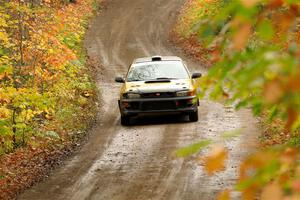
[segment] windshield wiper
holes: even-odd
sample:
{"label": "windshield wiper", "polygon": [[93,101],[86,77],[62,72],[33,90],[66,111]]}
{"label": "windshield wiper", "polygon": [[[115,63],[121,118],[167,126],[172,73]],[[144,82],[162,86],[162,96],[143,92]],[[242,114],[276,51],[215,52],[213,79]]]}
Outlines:
{"label": "windshield wiper", "polygon": [[174,78],[164,77],[160,77],[155,79],[156,80],[173,80],[178,78]]}
{"label": "windshield wiper", "polygon": [[127,80],[127,82],[133,82],[138,81],[142,81],[144,80],[136,79],[129,79],[131,80]]}
{"label": "windshield wiper", "polygon": [[130,79],[126,81],[128,82],[143,81],[145,81],[145,83],[158,82],[170,82],[171,80],[178,79],[176,78],[161,77],[157,78],[148,80],[134,79]]}

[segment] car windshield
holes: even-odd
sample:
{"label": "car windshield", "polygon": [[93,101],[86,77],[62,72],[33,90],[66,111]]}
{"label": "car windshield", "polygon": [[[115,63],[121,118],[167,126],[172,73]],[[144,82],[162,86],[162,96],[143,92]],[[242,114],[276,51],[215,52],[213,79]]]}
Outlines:
{"label": "car windshield", "polygon": [[130,69],[127,76],[127,82],[138,81],[156,80],[163,79],[189,79],[189,76],[187,71],[182,62],[178,61],[157,61],[159,62],[154,62],[142,63],[134,64]]}

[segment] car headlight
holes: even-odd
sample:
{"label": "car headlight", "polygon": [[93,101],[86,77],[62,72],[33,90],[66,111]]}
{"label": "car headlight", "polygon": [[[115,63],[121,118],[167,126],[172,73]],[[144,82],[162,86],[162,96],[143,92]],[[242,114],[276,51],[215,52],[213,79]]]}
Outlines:
{"label": "car headlight", "polygon": [[193,91],[180,91],[176,93],[177,98],[178,97],[193,96],[195,95],[195,90],[191,90]]}
{"label": "car headlight", "polygon": [[123,97],[130,99],[137,99],[141,97],[141,95],[136,93],[128,93],[123,95],[125,96]]}

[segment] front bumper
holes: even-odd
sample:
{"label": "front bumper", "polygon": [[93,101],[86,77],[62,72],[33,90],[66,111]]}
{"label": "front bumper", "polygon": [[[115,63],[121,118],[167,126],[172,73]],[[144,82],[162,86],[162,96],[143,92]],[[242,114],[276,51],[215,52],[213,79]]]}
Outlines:
{"label": "front bumper", "polygon": [[131,99],[123,99],[119,100],[119,105],[120,111],[122,116],[128,116],[147,115],[168,114],[185,113],[189,113],[197,111],[199,103],[199,102],[196,97],[197,96],[190,96],[186,97],[182,97],[162,98],[153,98]]}

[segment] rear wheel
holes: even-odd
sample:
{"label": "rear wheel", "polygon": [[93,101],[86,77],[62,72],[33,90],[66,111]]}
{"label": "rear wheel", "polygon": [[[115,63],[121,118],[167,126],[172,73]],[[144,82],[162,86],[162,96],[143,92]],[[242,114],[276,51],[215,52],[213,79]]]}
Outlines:
{"label": "rear wheel", "polygon": [[197,122],[198,120],[198,109],[197,111],[190,113],[189,114],[189,120],[192,122]]}
{"label": "rear wheel", "polygon": [[121,116],[121,125],[126,126],[130,125],[130,117],[128,116]]}

